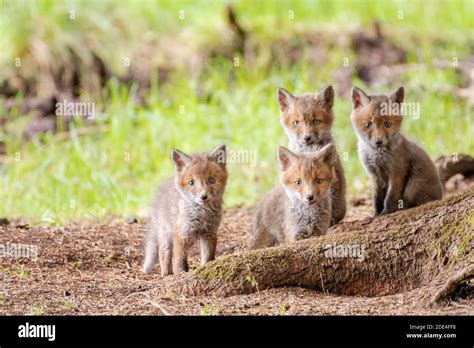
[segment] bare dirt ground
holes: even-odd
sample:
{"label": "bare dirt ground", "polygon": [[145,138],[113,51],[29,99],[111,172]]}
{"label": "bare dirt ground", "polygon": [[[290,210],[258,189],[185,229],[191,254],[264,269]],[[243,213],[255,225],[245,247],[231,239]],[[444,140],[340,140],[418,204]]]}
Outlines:
{"label": "bare dirt ground", "polygon": [[[455,314],[474,314],[474,303],[472,299],[453,302],[444,307],[430,308],[422,305],[426,288],[418,288],[408,292],[382,297],[355,297],[326,294],[303,288],[283,288],[261,291],[255,294],[220,298],[200,296],[196,297],[177,297],[164,284],[159,274],[159,267],[150,275],[143,275],[140,270],[143,255],[142,248],[142,237],[147,225],[143,222],[131,224],[127,223],[96,224],[89,222],[72,224],[62,227],[31,227],[15,223],[0,227],[0,245],[10,243],[36,245],[39,249],[38,260],[6,258],[0,259],[0,313],[9,315],[42,314],[61,314],[66,315],[87,314],[128,315],[213,315],[217,314],[240,315],[246,314],[261,315],[328,315]],[[226,211],[219,233],[218,256],[243,251],[250,230],[253,208],[241,207]],[[361,219],[371,214],[367,198],[351,199],[347,220]],[[198,267],[197,245],[193,250],[191,258],[191,267]]]}

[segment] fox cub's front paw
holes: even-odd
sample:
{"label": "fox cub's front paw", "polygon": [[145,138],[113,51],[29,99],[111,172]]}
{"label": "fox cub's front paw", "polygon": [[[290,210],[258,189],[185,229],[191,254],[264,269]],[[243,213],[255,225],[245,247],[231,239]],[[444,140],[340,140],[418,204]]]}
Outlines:
{"label": "fox cub's front paw", "polygon": [[399,210],[398,209],[396,206],[385,206],[383,210],[380,213],[380,215],[385,215],[393,213]]}

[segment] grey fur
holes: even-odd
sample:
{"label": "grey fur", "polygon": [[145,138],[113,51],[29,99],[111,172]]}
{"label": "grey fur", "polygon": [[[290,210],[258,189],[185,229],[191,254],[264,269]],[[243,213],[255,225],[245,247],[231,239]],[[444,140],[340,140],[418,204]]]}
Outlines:
{"label": "grey fur", "polygon": [[[273,246],[279,244],[292,242],[303,239],[324,234],[330,225],[332,212],[329,190],[319,197],[319,200],[314,204],[307,204],[291,190],[286,190],[282,184],[267,193],[257,207],[253,225],[252,234],[248,242],[249,249]],[[314,158],[326,158],[331,155],[330,160],[333,164],[337,155],[334,147],[325,147],[324,151],[319,151],[310,155],[301,155]],[[280,148],[280,153],[283,151],[290,160],[294,155],[284,148]],[[279,157],[279,164],[282,171],[286,170],[284,161],[283,163]]]}
{"label": "grey fur", "polygon": [[331,207],[329,195],[318,204],[309,205],[296,198],[287,195],[283,187],[279,186],[267,193],[257,207],[257,210],[254,221],[252,235],[248,244],[249,248],[252,249],[277,245],[324,234],[329,226],[331,218]]}
{"label": "grey fur", "polygon": [[365,170],[371,176],[373,187],[373,197],[374,215],[387,214],[398,210],[417,206],[430,201],[442,198],[442,185],[433,162],[422,148],[409,140],[400,133],[390,140],[389,144],[384,148],[379,149],[375,148],[356,132],[358,139],[358,153]]}
{"label": "grey fur", "polygon": [[[344,170],[339,156],[336,152],[335,173],[335,178],[332,185],[330,195],[332,211],[331,225],[337,224],[345,217],[347,209],[346,200],[346,180]],[[290,108],[298,97],[300,106],[306,106],[309,112],[312,108],[312,104],[317,103],[329,110],[332,109],[334,101],[334,88],[330,85],[326,85],[317,93],[306,93],[297,97],[293,95],[288,91],[282,88],[277,89],[279,98],[284,98]],[[335,144],[330,130],[316,134],[308,134],[311,138],[311,145],[305,145],[303,141],[294,133],[287,129],[282,122],[282,125],[288,138],[288,148],[292,151],[296,153],[314,152],[319,150],[327,144]]]}
{"label": "grey fur", "polygon": [[[366,171],[372,179],[372,196],[374,212],[374,216],[391,213],[401,209],[411,208],[428,202],[442,198],[443,187],[434,164],[425,151],[398,131],[392,135],[388,139],[384,139],[384,145],[380,147],[375,146],[374,139],[370,139],[368,135],[362,132],[353,124],[358,140],[358,151],[359,157]],[[361,105],[373,106],[371,110],[378,110],[380,105],[390,99],[398,103],[403,102],[404,90],[401,86],[395,92],[388,96],[382,95],[368,95],[358,88],[353,88],[352,92],[353,106],[353,113],[356,106],[355,98],[359,96]]]}
{"label": "grey fur", "polygon": [[[217,232],[222,216],[223,196],[225,187],[218,191],[210,192],[213,199],[205,204],[200,204],[196,198],[179,189],[176,179],[169,179],[160,185],[151,204],[148,233],[145,239],[145,257],[143,267],[143,272],[148,273],[152,270],[158,258],[160,259],[161,272],[163,276],[188,270],[187,259],[187,253],[190,247],[199,239],[201,250],[201,265],[214,259],[217,240]],[[212,159],[225,168],[225,147],[219,147],[210,156],[206,153],[196,154],[192,156],[201,156],[203,161]],[[178,233],[183,243],[184,250],[177,252],[174,243],[174,233]]]}

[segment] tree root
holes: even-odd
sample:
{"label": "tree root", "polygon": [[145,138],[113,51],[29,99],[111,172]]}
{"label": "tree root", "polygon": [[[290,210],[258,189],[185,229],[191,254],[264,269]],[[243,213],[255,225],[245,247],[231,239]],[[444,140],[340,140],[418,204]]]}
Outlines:
{"label": "tree root", "polygon": [[474,186],[467,191],[443,200],[436,201],[411,209],[384,216],[339,224],[331,229],[331,233],[283,246],[249,251],[222,257],[191,272],[167,278],[170,287],[180,294],[191,296],[200,295],[230,296],[250,293],[276,287],[302,287],[335,294],[367,296],[378,296],[405,292],[420,286],[445,282],[445,274],[450,274],[452,270],[469,264],[470,248],[473,236],[474,210]]}
{"label": "tree root", "polygon": [[432,307],[437,306],[446,301],[453,298],[458,292],[460,287],[464,285],[468,287],[472,293],[472,285],[468,283],[474,278],[474,265],[472,264],[463,269],[447,280],[443,287],[436,292],[429,304]]}

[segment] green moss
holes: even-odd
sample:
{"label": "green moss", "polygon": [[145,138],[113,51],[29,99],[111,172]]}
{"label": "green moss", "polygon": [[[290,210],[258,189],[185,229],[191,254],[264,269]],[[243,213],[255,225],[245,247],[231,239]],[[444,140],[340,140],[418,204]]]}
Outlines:
{"label": "green moss", "polygon": [[470,244],[473,238],[473,230],[474,211],[469,210],[464,213],[459,215],[452,221],[441,226],[437,229],[433,229],[432,234],[433,241],[427,249],[427,255],[436,255],[435,262],[443,264],[446,272],[449,272],[454,265],[461,263],[469,257],[470,249]]}
{"label": "green moss", "polygon": [[264,267],[269,267],[269,265],[284,269],[288,267],[288,259],[293,251],[290,247],[268,248],[259,250],[244,252],[238,255],[228,255],[198,268],[193,272],[193,276],[201,279],[210,280],[231,281],[240,276],[245,275],[249,275],[253,276],[252,271],[255,269],[264,269]]}

